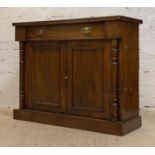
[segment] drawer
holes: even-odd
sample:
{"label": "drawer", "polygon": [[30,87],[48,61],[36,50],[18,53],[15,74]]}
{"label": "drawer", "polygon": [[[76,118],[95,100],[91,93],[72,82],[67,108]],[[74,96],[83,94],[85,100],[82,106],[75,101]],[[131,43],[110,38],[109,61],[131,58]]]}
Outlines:
{"label": "drawer", "polygon": [[105,34],[104,24],[102,23],[89,23],[84,24],[84,23],[82,24],[74,24],[60,25],[42,26],[35,26],[27,27],[27,34],[26,38],[29,40],[39,40],[62,39],[77,39],[95,37],[103,37]]}

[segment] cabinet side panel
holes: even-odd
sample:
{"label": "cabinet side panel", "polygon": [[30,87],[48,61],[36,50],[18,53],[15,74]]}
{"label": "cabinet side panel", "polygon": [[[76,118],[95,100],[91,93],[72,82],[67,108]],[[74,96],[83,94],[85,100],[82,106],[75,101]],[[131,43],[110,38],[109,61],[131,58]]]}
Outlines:
{"label": "cabinet side panel", "polygon": [[139,34],[138,30],[139,32],[138,24],[123,22],[121,22],[120,27],[120,34],[122,38],[120,45],[119,58],[119,100],[120,110],[119,112],[121,121],[122,120],[126,120],[139,115],[139,67],[139,57],[138,46],[139,42],[138,40]]}

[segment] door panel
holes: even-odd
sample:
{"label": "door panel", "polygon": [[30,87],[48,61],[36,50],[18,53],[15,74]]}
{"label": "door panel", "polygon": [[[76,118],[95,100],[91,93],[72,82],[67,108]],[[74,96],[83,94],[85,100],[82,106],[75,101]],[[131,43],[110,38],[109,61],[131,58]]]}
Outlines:
{"label": "door panel", "polygon": [[60,74],[59,70],[60,66],[59,53],[60,52],[59,49],[55,49],[57,48],[53,49],[49,52],[48,49],[40,50],[37,51],[34,58],[35,74],[34,88],[35,96],[35,104],[59,105],[60,93],[59,91],[60,85],[59,78]]}
{"label": "door panel", "polygon": [[35,42],[31,43],[27,43],[26,48],[26,58],[27,56],[26,66],[25,66],[28,71],[25,76],[26,80],[26,99],[27,107],[29,108],[48,111],[63,111],[63,110],[65,106],[64,100],[65,102],[64,95],[64,85],[62,81],[62,77],[64,73],[64,63],[64,57],[65,51],[62,52],[63,44],[64,43],[52,42]]}
{"label": "door panel", "polygon": [[[77,95],[73,95],[73,102],[75,107],[86,108],[94,110],[99,110],[102,108],[103,96],[103,86],[103,65],[102,60],[104,56],[102,49],[76,49],[72,51],[73,53],[73,57],[72,62],[73,60],[72,66],[73,64],[73,76],[72,74],[74,86],[72,92]],[[82,87],[82,92],[81,89],[81,85]],[[97,63],[96,61],[97,59]]]}
{"label": "door panel", "polygon": [[68,112],[74,114],[99,118],[109,118],[110,95],[110,87],[111,81],[110,83],[111,78],[110,67],[111,63],[110,48],[109,43],[102,40],[98,41],[70,41],[68,47],[68,59],[69,57],[68,64],[69,71],[68,73],[69,77],[68,88]]}

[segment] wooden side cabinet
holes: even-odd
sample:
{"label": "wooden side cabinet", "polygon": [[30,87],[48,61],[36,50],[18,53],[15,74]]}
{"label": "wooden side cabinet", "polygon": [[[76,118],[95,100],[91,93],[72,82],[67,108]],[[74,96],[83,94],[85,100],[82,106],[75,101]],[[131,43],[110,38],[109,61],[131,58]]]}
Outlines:
{"label": "wooden side cabinet", "polygon": [[21,120],[31,121],[68,127],[118,135],[123,135],[141,126],[141,118],[139,115],[139,90],[138,86],[139,74],[138,72],[139,68],[139,24],[143,22],[140,20],[122,16],[112,16],[108,17],[104,17],[77,19],[33,22],[17,23],[13,23],[16,29],[15,34],[16,41],[20,41],[20,108],[14,110],[14,118]]}

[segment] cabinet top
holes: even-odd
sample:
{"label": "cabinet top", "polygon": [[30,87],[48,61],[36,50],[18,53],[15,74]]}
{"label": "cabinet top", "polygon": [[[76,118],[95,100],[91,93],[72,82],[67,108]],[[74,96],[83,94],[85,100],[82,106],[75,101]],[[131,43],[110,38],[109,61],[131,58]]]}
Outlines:
{"label": "cabinet top", "polygon": [[118,15],[116,16],[97,17],[91,17],[87,18],[71,19],[66,19],[58,20],[42,21],[28,22],[24,22],[14,23],[11,25],[16,26],[30,26],[45,25],[50,25],[65,24],[81,23],[97,22],[112,21],[117,21],[115,20],[121,21],[119,20],[123,21],[135,23],[139,24],[142,23],[142,20],[134,18],[128,17]]}

